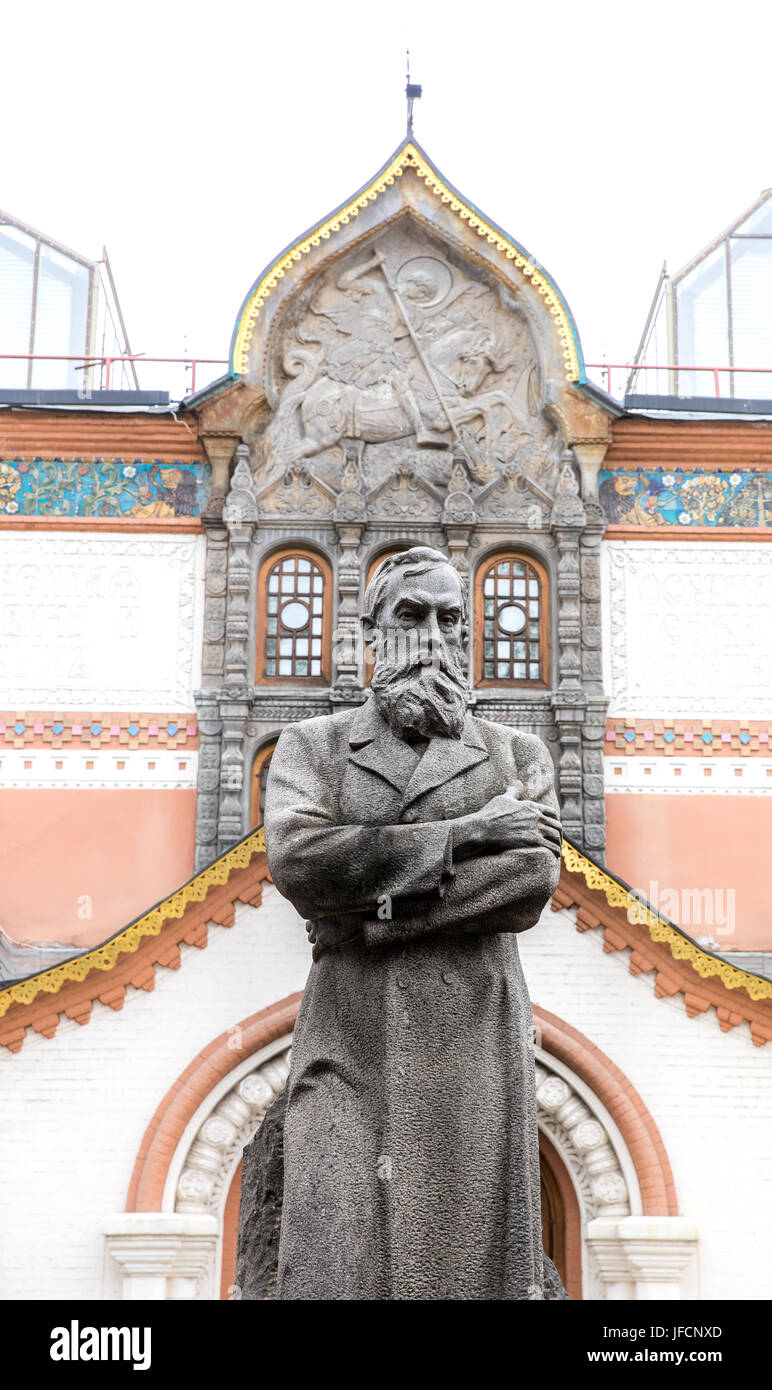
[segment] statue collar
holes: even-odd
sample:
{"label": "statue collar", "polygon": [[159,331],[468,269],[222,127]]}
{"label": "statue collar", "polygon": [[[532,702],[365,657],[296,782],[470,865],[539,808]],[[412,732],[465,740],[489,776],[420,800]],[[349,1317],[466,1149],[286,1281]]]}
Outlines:
{"label": "statue collar", "polygon": [[417,765],[414,752],[409,745],[395,735],[378,711],[374,698],[370,697],[356,712],[349,735],[351,760],[386,780],[403,794],[403,807],[427,792],[488,758],[488,750],[476,721],[467,713],[461,739],[438,737],[431,739]]}

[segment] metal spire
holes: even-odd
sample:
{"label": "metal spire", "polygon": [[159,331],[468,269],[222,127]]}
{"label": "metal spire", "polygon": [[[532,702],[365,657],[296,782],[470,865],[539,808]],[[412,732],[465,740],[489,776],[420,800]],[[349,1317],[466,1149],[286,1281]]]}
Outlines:
{"label": "metal spire", "polygon": [[407,63],[406,84],[405,94],[407,101],[407,137],[413,137],[413,104],[414,100],[420,99],[422,95],[422,86],[410,82],[410,56],[409,48],[406,52]]}

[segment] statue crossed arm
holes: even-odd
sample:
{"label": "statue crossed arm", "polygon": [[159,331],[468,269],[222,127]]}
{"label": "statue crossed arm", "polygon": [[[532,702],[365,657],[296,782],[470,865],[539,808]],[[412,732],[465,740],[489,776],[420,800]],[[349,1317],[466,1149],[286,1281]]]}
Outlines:
{"label": "statue crossed arm", "polygon": [[[519,779],[506,783],[507,767],[494,791],[477,807],[480,792],[470,789],[464,813],[440,820],[433,817],[390,824],[341,822],[340,789],[345,774],[331,779],[331,763],[341,772],[341,759],[349,754],[311,720],[284,732],[272,761],[266,811],[266,825],[273,877],[281,892],[311,921],[311,935],[317,950],[342,943],[361,933],[369,946],[441,931],[518,931],[532,925],[541,910],[544,875],[556,879],[561,839],[550,757],[539,742],[518,734],[517,744],[531,756]],[[360,810],[366,815],[372,804],[367,786]],[[540,892],[532,898],[534,881]]]}

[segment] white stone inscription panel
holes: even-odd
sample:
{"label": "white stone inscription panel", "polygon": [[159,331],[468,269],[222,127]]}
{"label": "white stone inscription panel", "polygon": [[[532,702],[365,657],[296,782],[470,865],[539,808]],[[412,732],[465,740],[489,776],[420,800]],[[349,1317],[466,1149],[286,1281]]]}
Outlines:
{"label": "white stone inscription panel", "polygon": [[193,693],[200,681],[204,538],[121,534],[85,536],[81,533],[14,533],[0,532],[0,708],[22,710],[118,710],[131,713],[191,711],[195,708]]}
{"label": "white stone inscription panel", "polygon": [[768,718],[772,712],[772,544],[716,541],[653,542],[637,541],[604,541],[602,551],[605,685],[611,699],[610,716],[649,717]]}

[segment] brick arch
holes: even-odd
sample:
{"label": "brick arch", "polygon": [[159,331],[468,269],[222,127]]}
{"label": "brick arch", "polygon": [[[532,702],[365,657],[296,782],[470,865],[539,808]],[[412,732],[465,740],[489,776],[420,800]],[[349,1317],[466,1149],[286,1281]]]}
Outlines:
{"label": "brick arch", "polygon": [[[539,1128],[539,1148],[544,1248],[555,1264],[570,1298],[575,1301],[582,1299],[582,1219],[574,1182],[562,1158],[544,1130]],[[544,1233],[544,1214],[557,1219],[553,1234],[555,1238],[552,1248]],[[550,1187],[557,1191],[557,1201],[551,1201]]]}
{"label": "brick arch", "polygon": [[678,1204],[671,1167],[658,1127],[641,1097],[621,1070],[585,1036],[554,1014],[534,1004],[533,1015],[541,1034],[541,1044],[545,1052],[563,1062],[599,1099],[614,1121],[628,1150],[639,1183],[643,1215],[678,1216]]}
{"label": "brick arch", "polygon": [[270,1043],[292,1032],[302,996],[297,992],[240,1022],[240,1048],[236,1050],[232,1047],[233,1028],[222,1033],[203,1049],[173,1084],[157,1108],[146,1130],[135,1162],[126,1203],[126,1211],[161,1211],[166,1178],[178,1144],[188,1124],[206,1097],[227,1074]]}
{"label": "brick arch", "polygon": [[[255,828],[262,825],[263,807],[263,777],[277,744],[281,728],[267,737],[260,740],[251,756],[250,793],[250,827]],[[248,757],[245,761],[250,765]]]}

